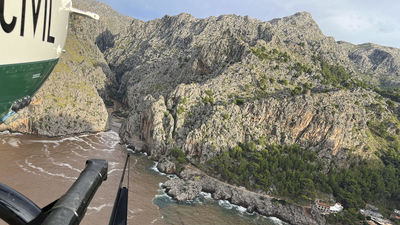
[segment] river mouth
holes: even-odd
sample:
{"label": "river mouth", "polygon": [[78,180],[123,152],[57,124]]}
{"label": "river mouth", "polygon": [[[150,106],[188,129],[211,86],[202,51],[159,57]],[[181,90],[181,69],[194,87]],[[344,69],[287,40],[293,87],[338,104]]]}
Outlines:
{"label": "river mouth", "polygon": [[[113,129],[109,131],[95,134],[87,134],[64,137],[52,138],[18,134],[11,134],[7,132],[0,133],[0,182],[5,184],[17,190],[36,203],[39,207],[43,207],[62,196],[74,182],[84,168],[86,160],[96,158],[107,160],[109,164],[108,177],[99,188],[88,208],[81,225],[108,224],[123,168],[126,155],[126,147],[120,144],[120,140],[116,130],[120,121],[112,119]],[[135,153],[131,156],[128,219],[128,224],[154,224],[158,225],[175,224],[201,225],[206,224],[238,224],[242,225],[249,224],[281,224],[278,220],[263,217],[256,214],[252,215],[244,212],[244,208],[231,205],[227,202],[213,200],[205,193],[195,201],[183,203],[178,203],[167,196],[160,187],[160,183],[164,182],[169,178],[157,172],[154,168],[155,163],[147,158],[144,154]],[[7,224],[0,220],[0,225]]]}

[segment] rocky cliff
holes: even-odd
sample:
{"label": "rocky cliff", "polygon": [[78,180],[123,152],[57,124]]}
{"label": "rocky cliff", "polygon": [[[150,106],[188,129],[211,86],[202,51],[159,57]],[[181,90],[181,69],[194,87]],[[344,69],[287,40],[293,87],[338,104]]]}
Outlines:
{"label": "rocky cliff", "polygon": [[5,124],[0,125],[0,130],[9,130],[18,132],[29,133],[51,136],[56,136],[86,132],[96,132],[104,130],[106,126],[108,115],[105,105],[102,98],[107,99],[106,88],[107,84],[111,84],[115,74],[109,69],[108,64],[104,59],[103,55],[96,44],[96,38],[105,34],[111,35],[116,35],[129,24],[131,19],[121,15],[106,5],[95,1],[74,1],[74,7],[86,10],[94,11],[101,16],[100,22],[79,16],[71,15],[69,26],[68,36],[65,48],[66,52],[62,56],[55,69],[48,80],[39,91],[35,95],[31,104],[26,108],[22,110],[10,121]]}
{"label": "rocky cliff", "polygon": [[155,160],[166,154],[170,148],[181,148],[193,162],[204,162],[220,152],[225,151],[240,143],[262,138],[269,144],[296,144],[317,151],[319,156],[329,163],[344,165],[351,152],[364,157],[374,157],[373,152],[377,149],[368,126],[368,121],[394,121],[392,128],[396,129],[397,119],[392,108],[388,107],[387,100],[374,91],[372,87],[397,86],[399,79],[399,50],[371,44],[357,45],[336,41],[332,38],[324,36],[309,13],[303,12],[291,16],[266,22],[233,15],[197,19],[187,14],[168,16],[148,22],[134,20],[128,28],[113,39],[114,46],[103,50],[107,62],[116,76],[117,96],[129,109],[129,115],[121,131],[122,138],[130,144],[144,142],[146,150]]}

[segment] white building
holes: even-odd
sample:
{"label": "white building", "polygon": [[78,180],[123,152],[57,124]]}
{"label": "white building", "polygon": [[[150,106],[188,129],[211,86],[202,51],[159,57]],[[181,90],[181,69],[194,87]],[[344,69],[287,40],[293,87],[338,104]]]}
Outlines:
{"label": "white building", "polygon": [[330,207],[330,211],[333,212],[339,212],[343,210],[343,206],[339,203],[334,204],[336,205]]}
{"label": "white building", "polygon": [[317,202],[316,200],[315,206],[317,209],[323,213],[328,213],[326,214],[333,213],[337,213],[342,211],[343,210],[343,206],[339,203],[334,203],[336,204],[332,206],[318,200]]}

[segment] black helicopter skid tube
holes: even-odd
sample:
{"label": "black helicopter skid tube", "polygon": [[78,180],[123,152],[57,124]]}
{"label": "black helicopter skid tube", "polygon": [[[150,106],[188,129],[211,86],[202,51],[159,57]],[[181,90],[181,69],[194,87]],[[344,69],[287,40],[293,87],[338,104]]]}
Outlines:
{"label": "black helicopter skid tube", "polygon": [[107,178],[108,164],[106,160],[96,159],[91,159],[86,162],[86,167],[81,173],[79,177],[65,194],[60,198],[42,209],[41,209],[29,199],[13,189],[1,183],[0,184],[0,218],[11,225],[76,225],[80,223],[86,212],[88,206],[98,188]]}
{"label": "black helicopter skid tube", "polygon": [[85,170],[81,173],[79,177],[67,192],[67,193],[60,198],[49,211],[45,213],[47,215],[41,224],[46,225],[75,225],[80,223],[86,212],[88,206],[98,188],[107,178],[108,164],[106,160],[94,159],[87,161]]}

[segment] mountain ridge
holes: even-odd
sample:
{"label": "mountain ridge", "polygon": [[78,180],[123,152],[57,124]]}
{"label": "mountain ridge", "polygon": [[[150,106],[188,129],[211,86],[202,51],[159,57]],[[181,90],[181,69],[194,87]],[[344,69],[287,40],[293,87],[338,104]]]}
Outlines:
{"label": "mountain ridge", "polygon": [[[275,49],[277,55],[282,54],[286,57],[302,60],[286,67],[301,67],[297,63],[311,70],[318,70],[313,58],[314,55],[307,52],[317,51],[327,63],[337,61],[356,75],[355,78],[361,79],[348,54],[348,49],[342,47],[332,38],[324,36],[309,13],[302,12],[282,19],[275,19],[270,22],[262,22],[244,17],[230,15],[203,19],[197,19],[187,14],[183,14],[173,17],[167,16],[150,22],[134,22],[127,34],[121,34],[120,39],[115,43],[121,50],[113,48],[104,52],[106,60],[110,62],[110,67],[116,71],[117,76],[121,76],[121,85],[118,91],[129,92],[134,87],[136,95],[162,95],[168,97],[168,88],[164,86],[177,87],[173,85],[162,85],[175,82],[187,84],[194,82],[202,83],[224,73],[227,68],[242,60],[244,65],[253,60],[254,66],[262,64],[262,58],[266,53],[253,54],[257,48],[267,50],[272,48],[268,46],[278,46],[279,50]],[[331,86],[322,84],[312,76],[318,76],[319,71],[311,71],[311,76],[305,74],[302,85],[308,82],[317,83],[317,87],[313,90],[329,88]],[[147,33],[140,33],[138,26],[147,26],[151,27],[158,26],[159,32],[145,28],[150,34],[151,40],[139,41]],[[294,32],[299,24],[316,29],[318,32]],[[122,101],[134,108],[137,107],[137,97],[122,98]],[[207,32],[208,38],[220,47],[214,49],[208,41],[202,36],[202,32]],[[230,23],[235,24],[222,32],[218,32],[216,27],[223,27]],[[301,83],[290,79],[297,75],[293,73],[285,79],[290,80],[295,84]],[[153,64],[154,70],[142,68],[148,64]],[[129,43],[128,49],[135,48],[135,51],[128,52],[124,43]],[[176,52],[169,52],[167,45],[172,45]],[[156,90],[142,90],[152,85]],[[272,62],[270,66],[276,67],[280,62]],[[193,32],[181,31],[186,28],[195,30]],[[219,38],[227,36],[224,44]],[[209,34],[207,29],[214,29],[214,33]],[[132,42],[126,40],[126,36],[133,38]],[[175,58],[173,63],[167,63],[171,58]],[[246,24],[246,28],[240,27],[241,23]],[[273,79],[278,81],[279,77],[277,74]],[[297,85],[288,84],[292,89]],[[153,84],[142,84],[141,82],[155,83]],[[173,33],[180,27],[178,34]],[[222,52],[221,48],[231,52]],[[156,48],[167,51],[159,52]],[[284,53],[288,48],[291,53]],[[253,82],[260,77],[253,77]],[[154,75],[158,79],[150,79]],[[248,72],[254,69],[246,68]],[[176,72],[169,72],[170,68]],[[284,72],[289,70],[279,69]],[[332,49],[340,49],[334,52]],[[261,70],[266,68],[255,68]],[[194,49],[191,53],[189,49]],[[164,34],[168,34],[165,38]]]}

